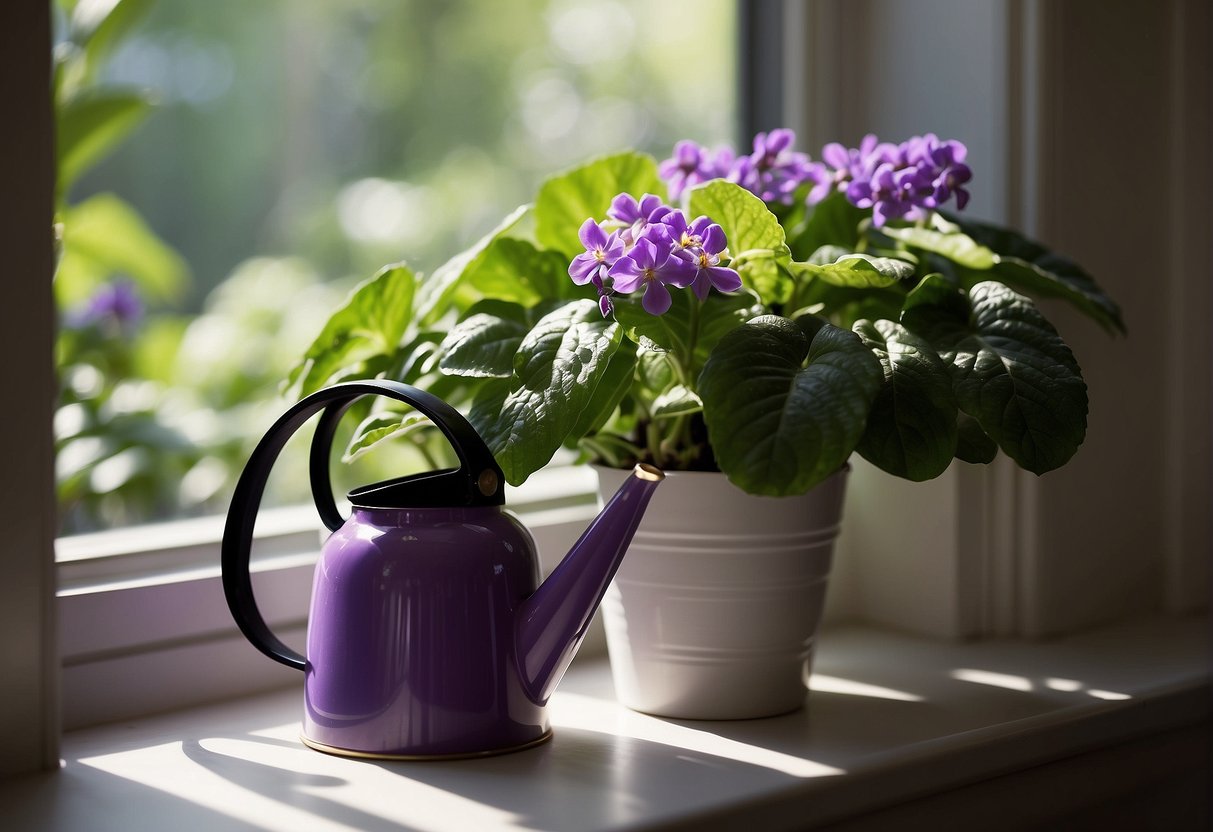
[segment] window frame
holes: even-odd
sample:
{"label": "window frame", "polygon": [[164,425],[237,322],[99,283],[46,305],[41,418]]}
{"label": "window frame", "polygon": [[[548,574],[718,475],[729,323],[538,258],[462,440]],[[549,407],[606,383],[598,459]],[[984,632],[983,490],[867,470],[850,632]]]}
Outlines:
{"label": "window frame", "polygon": [[[51,252],[42,231],[50,213],[52,124],[48,96],[49,4],[21,0],[0,7],[0,96],[23,129],[0,133],[0,159],[9,160],[12,188],[2,201],[12,219],[0,224],[13,265],[48,279],[17,281],[0,315],[6,336],[17,339],[9,354],[46,356],[44,361],[14,362],[16,388],[33,391],[10,416],[5,448],[12,463],[0,471],[8,528],[20,534],[8,544],[11,580],[0,586],[0,622],[9,663],[3,698],[15,704],[3,718],[7,737],[20,737],[2,756],[2,772],[54,765],[58,730],[55,571],[67,577],[76,566],[52,565],[53,474],[50,455],[50,420],[53,406]],[[951,472],[935,484],[913,485],[915,500],[934,505],[929,519],[943,534],[894,553],[861,552],[854,532],[861,513],[849,512],[831,589],[838,614],[946,637],[999,634],[1041,635],[1059,632],[1055,606],[1065,600],[1043,594],[1056,567],[1041,559],[1042,543],[1060,532],[1039,517],[1038,502],[1059,497],[1010,467],[995,466]],[[124,586],[89,592],[77,584],[57,602],[64,620],[69,699],[105,688],[114,702],[152,677],[171,680],[160,700],[128,699],[128,706],[151,711],[226,694],[197,680],[217,675],[246,678],[253,686],[291,683],[245,647],[227,621],[216,631],[215,575],[163,576],[142,586],[128,574]],[[1057,90],[1067,90],[1062,61],[1064,29],[1086,8],[1064,10],[1034,1],[999,0],[986,9],[1004,27],[997,94],[1007,131],[1004,214],[1027,230],[1049,239],[1059,216],[1077,202],[1044,181],[1059,162],[1050,135]],[[1210,491],[1209,412],[1212,349],[1182,350],[1181,335],[1208,345],[1209,286],[1178,286],[1167,301],[1177,327],[1162,340],[1180,362],[1167,377],[1175,398],[1163,402],[1159,423],[1186,429],[1165,443],[1155,475],[1177,494],[1175,531],[1159,544],[1165,551],[1150,566],[1169,594],[1159,605],[1179,614],[1207,606],[1206,582],[1190,578],[1207,573],[1210,525],[1193,507],[1205,506]],[[848,133],[878,101],[876,84],[866,77],[845,101],[831,80],[845,53],[899,24],[893,4],[876,0],[819,0],[806,6],[794,3],[754,4],[782,20],[783,43],[809,44],[808,50],[782,49],[784,122],[797,129],[806,148],[833,138],[856,139]],[[1168,90],[1175,100],[1180,138],[1168,181],[1187,212],[1174,240],[1189,247],[1210,218],[1209,197],[1181,184],[1180,175],[1210,135],[1208,73],[1193,75],[1192,66],[1207,66],[1210,41],[1209,11],[1191,0],[1167,3],[1172,41],[1184,47],[1170,52],[1169,76],[1190,79],[1182,88]],[[169,630],[146,618],[134,622],[149,640],[97,644],[77,650],[74,628],[117,617],[134,606],[160,616],[160,625],[181,616],[175,600],[203,597],[212,605],[193,630]],[[291,560],[307,532],[295,528],[293,542],[262,565],[266,579],[280,579],[283,599],[310,578],[308,567]],[[863,496],[852,489],[851,506],[861,499],[896,502],[903,484],[874,479]],[[1127,611],[1111,603],[1061,625],[1076,629]],[[906,563],[933,578],[923,592],[905,597]],[[1124,19],[1085,15],[1111,38],[1123,34]],[[581,519],[554,522],[553,551]],[[111,719],[119,712],[107,705],[69,723]],[[274,622],[298,628],[297,613],[273,613]],[[939,13],[955,14],[969,7],[958,1],[940,5]],[[1111,395],[1122,394],[1127,381],[1113,378]],[[203,547],[196,556],[217,564],[215,552]],[[1197,261],[1206,274],[1210,253],[1199,251]],[[1132,152],[1129,137],[1108,137]],[[1185,390],[1177,387],[1184,379],[1199,379]],[[268,588],[266,606],[279,604]],[[1132,13],[1148,13],[1139,2]]]}

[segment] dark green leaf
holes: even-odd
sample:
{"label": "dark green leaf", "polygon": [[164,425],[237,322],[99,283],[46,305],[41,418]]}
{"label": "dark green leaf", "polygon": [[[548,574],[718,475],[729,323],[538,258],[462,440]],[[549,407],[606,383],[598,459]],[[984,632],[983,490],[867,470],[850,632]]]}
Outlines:
{"label": "dark green leaf", "polygon": [[837,246],[853,252],[860,238],[859,225],[867,216],[867,212],[854,206],[847,201],[843,193],[834,192],[814,206],[803,229],[789,240],[792,256],[801,261],[823,246]]}
{"label": "dark green leaf", "polygon": [[540,245],[570,255],[583,250],[577,232],[586,219],[603,220],[612,201],[619,193],[628,193],[638,199],[645,193],[665,194],[665,190],[658,176],[656,161],[648,155],[628,152],[597,159],[547,180],[541,187],[535,203],[536,237]]}
{"label": "dark green leaf", "polygon": [[1087,393],[1078,364],[1070,350],[1029,299],[994,281],[975,284],[966,299],[963,293],[940,293],[938,306],[922,302],[903,315],[903,325],[927,338],[952,365],[953,385],[959,407],[977,420],[982,430],[1021,467],[1038,474],[1055,469],[1070,459],[1086,435]]}
{"label": "dark green leaf", "polygon": [[948,368],[927,341],[892,321],[858,321],[854,330],[880,360],[884,371],[884,382],[872,406],[863,438],[857,449],[864,458],[891,474],[914,481],[933,479],[944,471],[953,458],[957,443],[957,411]]}
{"label": "dark green leaf", "polygon": [[704,415],[718,463],[734,483],[750,493],[773,495],[801,494],[830,475],[845,462],[861,438],[869,410],[884,377],[880,363],[855,334],[819,321],[806,321],[803,325],[777,316],[761,316],[737,328],[721,339],[699,378],[699,390],[704,403]]}
{"label": "dark green leaf", "polygon": [[[1040,244],[1012,230],[949,216],[964,232],[996,253],[997,261],[992,270],[994,276],[1017,291],[1037,297],[1064,299],[1109,331],[1124,334],[1126,330],[1119,307],[1080,266],[1052,252]],[[972,282],[989,278],[988,273],[968,276]]]}
{"label": "dark green leaf", "polygon": [[[702,364],[721,337],[742,323],[760,313],[761,307],[756,296],[746,289],[727,295],[713,292],[701,303],[691,291],[674,289],[672,293],[672,306],[663,316],[650,315],[642,306],[640,296],[615,296],[615,317],[629,331],[629,336],[647,350],[662,352],[674,352],[681,358],[688,354],[694,341],[694,361],[697,367]],[[693,324],[694,304],[698,304],[698,324]]]}
{"label": "dark green leaf", "polygon": [[610,358],[608,365],[590,400],[566,438],[566,443],[573,444],[590,434],[598,431],[605,425],[633,385],[638,356],[635,344],[623,341]]}
{"label": "dark green leaf", "polygon": [[614,321],[603,319],[595,301],[583,300],[571,302],[542,318],[525,338],[514,356],[514,377],[485,385],[472,407],[473,421],[511,484],[518,485],[547,462],[564,441],[591,400],[621,339],[620,326]]}
{"label": "dark green leaf", "polygon": [[675,385],[658,396],[653,403],[652,410],[652,415],[654,419],[670,418],[702,411],[703,405],[702,400],[694,391],[682,385]]}
{"label": "dark green leaf", "polygon": [[998,446],[981,428],[975,419],[964,413],[960,413],[958,419],[958,441],[956,453],[956,457],[961,460],[972,464],[988,464],[994,460],[998,451]]}
{"label": "dark green leaf", "polygon": [[455,325],[442,344],[443,355],[439,363],[440,370],[450,375],[508,378],[512,374],[514,354],[529,330],[526,324],[516,319],[502,318],[478,312]]}

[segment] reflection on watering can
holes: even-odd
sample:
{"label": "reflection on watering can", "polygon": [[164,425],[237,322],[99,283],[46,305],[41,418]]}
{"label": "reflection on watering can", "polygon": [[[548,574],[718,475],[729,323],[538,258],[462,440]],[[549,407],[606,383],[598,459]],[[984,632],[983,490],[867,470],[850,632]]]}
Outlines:
{"label": "reflection on watering can", "polygon": [[[342,383],[305,397],[278,420],[255,449],[237,485],[227,519],[222,549],[224,590],[234,618],[247,639],[270,658],[305,672],[304,743],[321,750],[352,756],[384,758],[423,758],[501,753],[537,744],[551,735],[545,705],[573,657],[663,474],[650,466],[640,464],[542,586],[532,537],[514,516],[504,511],[503,474],[482,440],[461,414],[433,395],[397,382],[377,380]],[[311,448],[311,489],[323,521],[333,532],[324,545],[316,567],[305,658],[284,645],[268,628],[255,603],[248,568],[256,514],[271,467],[291,434],[318,411],[322,413]],[[332,494],[329,471],[331,445],[339,419],[358,398],[379,394],[407,403],[433,420],[453,446],[462,466],[355,488],[348,497],[354,509],[348,520],[341,517]]]}

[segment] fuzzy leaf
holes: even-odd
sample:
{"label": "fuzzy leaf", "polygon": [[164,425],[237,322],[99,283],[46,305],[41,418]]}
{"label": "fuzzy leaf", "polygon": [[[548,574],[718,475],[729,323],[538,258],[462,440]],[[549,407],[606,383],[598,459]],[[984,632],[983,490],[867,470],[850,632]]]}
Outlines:
{"label": "fuzzy leaf", "polygon": [[858,321],[854,330],[879,359],[884,371],[884,382],[873,404],[863,438],[857,449],[864,458],[891,474],[914,481],[923,481],[936,477],[948,467],[955,453],[957,442],[957,410],[947,366],[926,340],[890,320]]}
{"label": "fuzzy leaf", "polygon": [[514,373],[511,379],[491,382],[479,392],[469,417],[498,461],[509,483],[518,485],[547,462],[565,440],[592,398],[622,337],[618,323],[602,318],[596,303],[588,299],[568,303],[542,318],[521,342],[514,358]]}
{"label": "fuzzy leaf", "polygon": [[1084,439],[1088,404],[1085,384],[1073,353],[1028,298],[994,281],[975,284],[966,299],[964,293],[940,295],[940,304],[918,303],[902,318],[907,327],[928,339],[952,365],[953,386],[960,409],[975,418],[984,432],[1020,466],[1039,475],[1059,467],[1071,458]]}
{"label": "fuzzy leaf", "polygon": [[517,320],[496,317],[481,313],[465,319],[452,328],[442,345],[443,356],[439,363],[440,369],[448,375],[507,378],[512,374],[514,354],[529,330],[526,324]]}
{"label": "fuzzy leaf", "polygon": [[[949,217],[961,230],[996,253],[996,262],[991,270],[993,275],[1016,291],[1038,297],[1057,298],[1067,301],[1110,332],[1125,334],[1126,330],[1119,307],[1080,266],[1050,251],[1038,243],[1012,230],[976,222]],[[974,282],[990,278],[989,272],[966,275]]]}
{"label": "fuzzy leaf", "polygon": [[793,258],[802,260],[823,246],[836,246],[849,251],[854,251],[860,237],[858,228],[861,221],[867,216],[867,212],[852,205],[842,193],[836,192],[829,195],[813,207],[803,228],[789,241]]}
{"label": "fuzzy leaf", "polygon": [[795,322],[776,316],[760,316],[733,330],[720,341],[699,378],[699,390],[704,403],[704,416],[718,462],[731,481],[750,493],[779,496],[802,493],[826,478],[845,462],[861,438],[870,407],[881,386],[883,374],[879,361],[855,334],[807,316]]}

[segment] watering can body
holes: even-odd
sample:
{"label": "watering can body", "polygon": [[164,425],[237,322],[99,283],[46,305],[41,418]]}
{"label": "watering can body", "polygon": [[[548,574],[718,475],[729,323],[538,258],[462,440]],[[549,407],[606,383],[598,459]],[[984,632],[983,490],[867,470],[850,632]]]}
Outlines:
{"label": "watering can body", "polygon": [[[645,466],[626,484],[542,585],[533,540],[524,526],[503,507],[502,472],[461,414],[424,392],[391,381],[336,384],[303,400],[284,415],[255,450],[234,494],[223,543],[223,580],[230,609],[245,636],[267,656],[305,672],[303,742],[319,750],[358,757],[408,759],[472,756],[512,751],[542,742],[550,735],[546,703],[589,627],[593,613],[615,572],[661,474]],[[322,415],[312,442],[312,490],[323,521],[334,531],[323,546],[315,571],[305,657],[296,653],[271,634],[255,604],[248,567],[253,524],[266,477],[282,445],[300,424],[319,411]],[[341,414],[363,395],[386,395],[408,403],[430,416],[455,447],[462,467],[367,486],[351,492],[352,514],[342,518],[332,497],[328,469],[331,441]]]}

